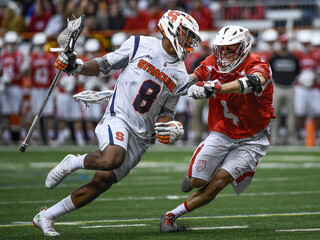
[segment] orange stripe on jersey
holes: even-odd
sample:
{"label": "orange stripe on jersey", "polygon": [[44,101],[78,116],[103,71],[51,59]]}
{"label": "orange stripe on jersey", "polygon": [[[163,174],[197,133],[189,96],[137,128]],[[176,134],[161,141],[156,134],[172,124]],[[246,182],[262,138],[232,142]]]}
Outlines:
{"label": "orange stripe on jersey", "polygon": [[176,85],[172,80],[171,78],[167,76],[164,72],[162,72],[150,63],[142,59],[138,62],[137,66],[148,73],[164,83],[171,92],[173,92],[176,86]]}
{"label": "orange stripe on jersey", "polygon": [[192,177],[192,168],[194,164],[196,158],[199,153],[202,149],[204,145],[203,143],[196,151],[194,155],[193,156],[188,169],[188,177]]}

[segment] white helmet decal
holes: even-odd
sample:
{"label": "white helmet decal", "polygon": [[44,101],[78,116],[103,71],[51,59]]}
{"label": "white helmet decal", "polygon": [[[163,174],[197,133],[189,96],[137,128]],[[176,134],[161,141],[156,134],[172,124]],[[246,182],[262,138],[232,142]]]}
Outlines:
{"label": "white helmet decal", "polygon": [[[213,43],[213,47],[215,56],[216,56],[219,69],[221,72],[226,73],[230,72],[240,65],[248,56],[251,48],[251,37],[250,32],[246,28],[238,26],[226,26],[221,29],[216,35],[216,37]],[[227,61],[222,59],[222,52],[219,51],[219,46],[235,45],[236,43],[237,48],[233,56],[233,61]]]}
{"label": "white helmet decal", "polygon": [[[168,10],[160,19],[158,25],[162,34],[170,41],[174,48],[180,60],[183,61],[193,52],[198,45],[201,40],[199,33],[199,27],[195,19],[188,14],[177,10]],[[192,39],[192,43],[189,42],[188,39]]]}

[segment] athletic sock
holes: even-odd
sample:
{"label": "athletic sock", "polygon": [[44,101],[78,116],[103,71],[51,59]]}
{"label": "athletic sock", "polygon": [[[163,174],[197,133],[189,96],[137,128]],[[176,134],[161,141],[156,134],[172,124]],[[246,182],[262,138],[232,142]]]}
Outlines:
{"label": "athletic sock", "polygon": [[71,195],[69,195],[69,196],[65,198],[51,207],[46,210],[44,214],[49,217],[54,219],[58,217],[62,216],[73,211],[77,209],[74,205],[71,199]]}
{"label": "athletic sock", "polygon": [[76,143],[80,146],[84,146],[85,144],[84,138],[83,136],[83,132],[80,130],[76,130],[75,135],[76,139]]}
{"label": "athletic sock", "polygon": [[48,129],[48,140],[49,142],[54,140],[54,130],[52,129]]}
{"label": "athletic sock", "polygon": [[190,212],[186,203],[186,201],[185,201],[176,208],[166,213],[166,215],[170,214],[170,213],[175,215],[174,220],[187,213]]}
{"label": "athletic sock", "polygon": [[89,130],[88,133],[89,140],[93,142],[95,141],[95,134],[93,130]]}
{"label": "athletic sock", "polygon": [[73,158],[71,162],[70,160],[70,166],[72,171],[80,169],[85,169],[84,164],[84,159],[87,154],[83,154],[85,155],[76,156],[74,159]]}

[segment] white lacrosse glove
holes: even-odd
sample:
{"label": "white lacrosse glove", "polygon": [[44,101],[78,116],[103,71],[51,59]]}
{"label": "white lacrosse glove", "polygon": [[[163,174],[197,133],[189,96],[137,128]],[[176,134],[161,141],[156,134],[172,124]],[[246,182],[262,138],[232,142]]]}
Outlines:
{"label": "white lacrosse glove", "polygon": [[81,59],[77,59],[77,54],[74,52],[70,53],[66,52],[62,52],[57,58],[54,66],[60,70],[64,71],[65,72],[69,75],[75,75],[79,73],[82,69],[84,64],[82,60]]}
{"label": "white lacrosse glove", "polygon": [[166,144],[172,143],[178,140],[184,133],[184,131],[182,123],[178,121],[172,121],[168,122],[161,122],[155,123],[155,132],[159,142]]}
{"label": "white lacrosse glove", "polygon": [[214,91],[216,90],[218,93],[221,89],[221,84],[219,80],[215,80],[213,81],[204,81],[198,82],[190,87],[188,90],[188,96],[193,98],[196,99],[202,99],[212,97],[210,96],[215,97],[215,93],[213,96]]}

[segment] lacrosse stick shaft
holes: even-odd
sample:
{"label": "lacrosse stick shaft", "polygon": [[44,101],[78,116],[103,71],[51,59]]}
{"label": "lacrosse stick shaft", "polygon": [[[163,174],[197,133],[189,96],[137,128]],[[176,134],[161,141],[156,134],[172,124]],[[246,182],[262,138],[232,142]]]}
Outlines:
{"label": "lacrosse stick shaft", "polygon": [[60,69],[56,74],[52,83],[53,84],[51,84],[46,97],[43,102],[41,107],[38,113],[34,118],[33,122],[22,144],[21,143],[20,151],[24,153],[30,141],[31,137],[38,122],[39,121],[47,102],[51,95],[60,78],[62,72]]}

